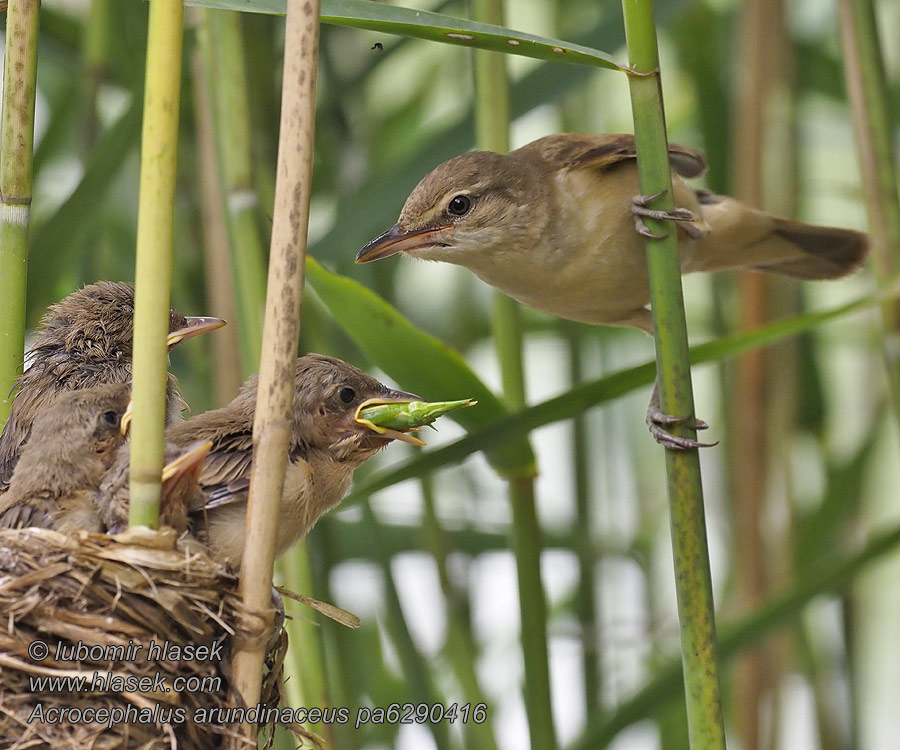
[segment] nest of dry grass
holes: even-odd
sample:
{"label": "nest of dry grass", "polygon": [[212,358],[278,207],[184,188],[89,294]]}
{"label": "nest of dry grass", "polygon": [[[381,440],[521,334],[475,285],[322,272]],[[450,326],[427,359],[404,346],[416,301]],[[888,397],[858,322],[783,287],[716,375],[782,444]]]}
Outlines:
{"label": "nest of dry grass", "polygon": [[[227,721],[241,704],[230,688],[229,657],[235,638],[262,639],[270,644],[261,702],[270,710],[281,702],[282,663],[287,641],[280,618],[273,634],[260,617],[248,617],[237,594],[237,577],[204,555],[179,550],[173,531],[133,530],[117,536],[86,534],[69,536],[45,529],[0,530],[0,748],[32,749],[201,750],[235,746],[240,723]],[[290,727],[314,745],[316,740],[295,725]],[[275,717],[271,710],[257,723],[267,726]]]}

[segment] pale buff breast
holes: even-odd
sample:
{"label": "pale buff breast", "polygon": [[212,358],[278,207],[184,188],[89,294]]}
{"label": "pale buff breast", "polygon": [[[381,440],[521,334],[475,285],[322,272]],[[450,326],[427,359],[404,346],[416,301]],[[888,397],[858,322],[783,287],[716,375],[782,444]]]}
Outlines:
{"label": "pale buff breast", "polygon": [[324,513],[338,505],[349,488],[355,466],[345,462],[334,461],[325,453],[313,452],[305,459],[289,462],[286,472],[279,526],[276,537],[276,555],[280,555],[295,542],[306,535]]}

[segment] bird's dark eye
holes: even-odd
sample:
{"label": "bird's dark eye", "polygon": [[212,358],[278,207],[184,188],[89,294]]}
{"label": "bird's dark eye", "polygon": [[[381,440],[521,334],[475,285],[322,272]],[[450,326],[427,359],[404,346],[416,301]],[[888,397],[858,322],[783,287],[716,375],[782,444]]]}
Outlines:
{"label": "bird's dark eye", "polygon": [[448,210],[451,215],[462,216],[469,212],[472,203],[471,198],[467,195],[462,194],[453,197],[448,204]]}
{"label": "bird's dark eye", "polygon": [[119,418],[116,412],[112,411],[107,411],[102,414],[101,418],[104,423],[110,426],[117,426],[119,422]]}
{"label": "bird's dark eye", "polygon": [[354,389],[350,387],[343,387],[339,392],[339,396],[342,402],[346,404],[350,404],[354,401],[356,397],[356,393]]}

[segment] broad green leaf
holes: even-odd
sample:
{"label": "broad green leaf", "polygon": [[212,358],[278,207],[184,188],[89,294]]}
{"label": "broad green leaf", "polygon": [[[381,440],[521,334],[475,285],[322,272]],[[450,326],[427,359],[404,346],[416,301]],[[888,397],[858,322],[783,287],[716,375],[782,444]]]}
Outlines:
{"label": "broad green leaf", "polygon": [[[478,401],[478,407],[454,412],[449,416],[469,430],[484,428],[509,415],[509,409],[472,371],[461,356],[437,339],[419,330],[394,308],[369,289],[355,281],[327,270],[311,256],[307,256],[306,273],[308,282],[338,323],[373,363],[393,378],[402,388],[417,392],[427,400],[448,400],[458,398],[470,398]],[[524,434],[514,441],[505,441],[501,447],[486,449],[487,456],[496,470],[506,476],[533,475],[535,471],[534,456]]]}
{"label": "broad green leaf", "polygon": [[[352,503],[371,493],[412,477],[420,476],[448,464],[462,461],[469,455],[480,450],[495,450],[509,441],[518,440],[539,427],[575,416],[590,408],[654,382],[655,362],[648,362],[574,388],[566,393],[514,414],[506,416],[454,442],[418,456],[393,468],[372,475],[355,486],[344,502]],[[900,286],[896,283],[876,293],[831,310],[810,313],[774,322],[754,331],[733,334],[691,348],[692,365],[730,358],[751,350],[771,345],[827,322],[873,306],[900,295]]]}
{"label": "broad green leaf", "polygon": [[[426,40],[472,47],[545,60],[551,60],[624,71],[626,67],[606,53],[587,47],[558,40],[549,39],[496,26],[469,21],[431,12],[393,6],[367,0],[323,0],[321,7],[321,19],[325,23],[418,38]],[[187,4],[211,8],[275,14],[285,14],[287,0],[188,0]]]}

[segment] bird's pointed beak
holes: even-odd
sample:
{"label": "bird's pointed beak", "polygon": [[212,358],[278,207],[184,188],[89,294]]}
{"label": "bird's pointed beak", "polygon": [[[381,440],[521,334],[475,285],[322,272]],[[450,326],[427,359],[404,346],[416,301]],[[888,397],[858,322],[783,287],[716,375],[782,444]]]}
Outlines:
{"label": "bird's pointed beak", "polygon": [[398,403],[402,404],[406,403],[410,403],[414,401],[422,401],[422,397],[416,394],[393,389],[389,389],[388,393],[383,397],[382,401],[385,403]]}
{"label": "bird's pointed beak", "polygon": [[162,482],[165,483],[177,478],[185,476],[193,472],[198,473],[205,459],[212,447],[212,441],[198,442],[175,459],[164,466],[162,473]]}
{"label": "bird's pointed beak", "polygon": [[371,241],[358,252],[355,259],[355,263],[364,263],[385,258],[400,252],[411,252],[419,249],[437,244],[441,244],[439,238],[450,229],[450,226],[441,226],[427,229],[411,231],[404,230],[399,224],[398,223]]}
{"label": "bird's pointed beak", "polygon": [[167,338],[167,344],[170,349],[185,340],[222,327],[227,325],[226,321],[215,317],[187,317],[185,326],[177,330],[170,333]]}
{"label": "bird's pointed beak", "polygon": [[119,427],[122,437],[126,436],[129,428],[133,413],[132,409],[133,405],[133,401],[129,399],[126,409],[121,418]]}

